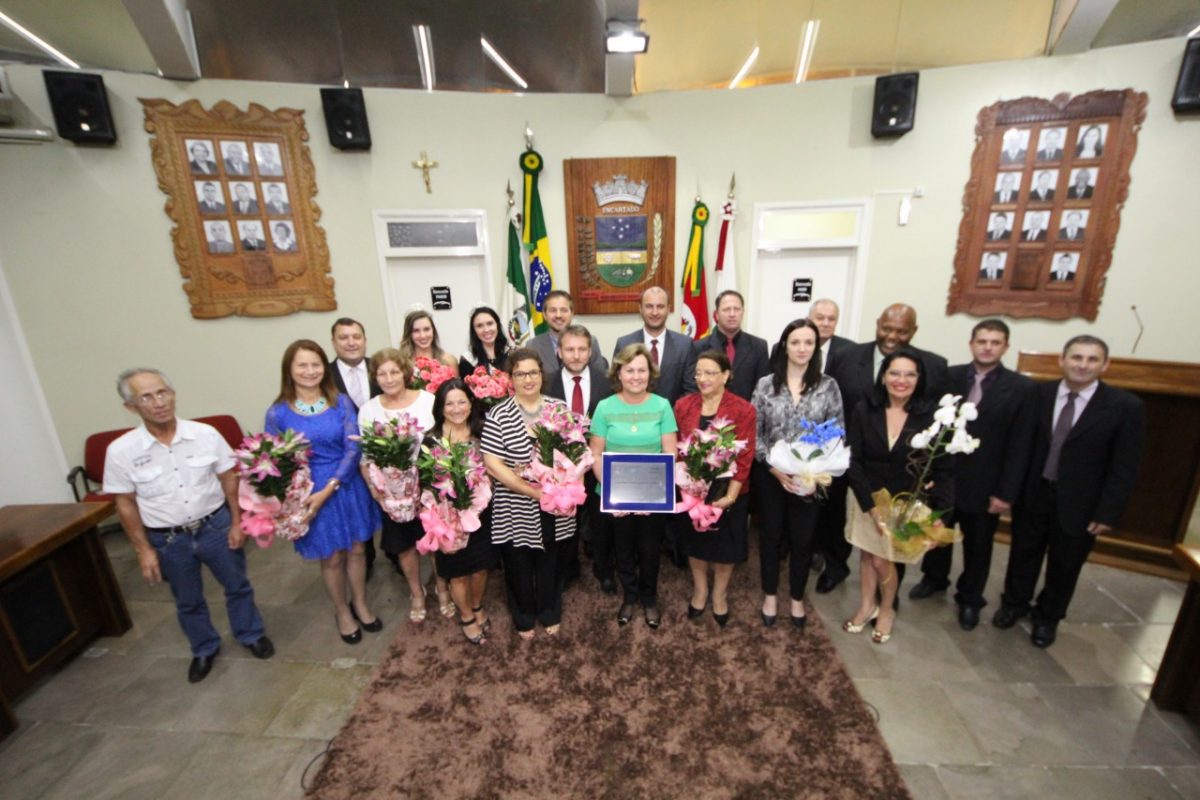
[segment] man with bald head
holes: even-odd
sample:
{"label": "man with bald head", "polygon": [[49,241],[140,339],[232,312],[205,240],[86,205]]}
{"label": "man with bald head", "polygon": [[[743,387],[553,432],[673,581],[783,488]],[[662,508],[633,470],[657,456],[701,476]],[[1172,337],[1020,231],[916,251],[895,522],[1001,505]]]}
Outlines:
{"label": "man with bald head", "polygon": [[[851,345],[835,357],[833,368],[829,373],[836,381],[842,394],[846,422],[848,427],[856,406],[870,395],[884,357],[903,347],[913,351],[920,360],[925,379],[924,399],[936,402],[947,389],[948,363],[945,357],[914,347],[911,343],[918,329],[916,310],[907,304],[897,303],[887,306],[877,319],[875,341]],[[818,519],[817,540],[825,561],[825,568],[817,583],[817,593],[828,593],[849,575],[850,546],[839,534],[844,530],[846,482],[843,478],[835,481]]]}

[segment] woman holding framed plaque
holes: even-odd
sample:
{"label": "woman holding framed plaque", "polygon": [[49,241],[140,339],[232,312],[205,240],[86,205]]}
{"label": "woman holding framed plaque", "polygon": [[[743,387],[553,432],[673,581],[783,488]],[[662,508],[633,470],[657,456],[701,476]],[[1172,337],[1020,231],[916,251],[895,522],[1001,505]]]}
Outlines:
{"label": "woman holding framed plaque", "polygon": [[771,359],[772,373],[759,380],[752,397],[757,416],[756,458],[757,468],[756,482],[761,514],[760,535],[760,573],[763,597],[760,614],[764,626],[771,627],[776,621],[781,546],[788,548],[790,615],[794,627],[805,628],[807,620],[803,603],[812,555],[813,536],[820,504],[816,492],[807,492],[793,476],[768,463],[769,455],[777,443],[800,443],[806,424],[817,425],[834,420],[838,427],[844,427],[844,411],[840,392],[835,381],[822,372],[818,330],[811,320],[797,319],[784,327]]}
{"label": "woman holding framed plaque", "polygon": [[482,448],[487,471],[496,482],[493,502],[492,540],[501,550],[510,608],[516,630],[522,639],[532,639],[539,622],[552,637],[560,632],[562,604],[561,577],[571,550],[562,544],[575,534],[575,516],[555,516],[541,510],[542,489],[518,474],[535,459],[535,442],[531,426],[540,417],[545,404],[566,404],[542,394],[543,369],[538,352],[527,348],[517,348],[509,352],[506,366],[513,381],[515,394],[496,405],[487,413],[482,432]]}
{"label": "woman holding framed plaque", "polygon": [[[651,393],[659,373],[645,344],[635,343],[627,346],[616,354],[608,373],[615,393],[597,405],[591,421],[590,444],[595,459],[594,472],[599,482],[603,483],[603,452],[675,454],[677,438],[677,425],[670,403],[664,397]],[[662,539],[667,517],[661,514],[643,514],[618,512],[613,514],[612,524],[617,576],[623,588],[624,598],[618,613],[618,623],[623,626],[629,624],[640,602],[648,626],[657,629],[662,623],[657,601],[657,583]]]}

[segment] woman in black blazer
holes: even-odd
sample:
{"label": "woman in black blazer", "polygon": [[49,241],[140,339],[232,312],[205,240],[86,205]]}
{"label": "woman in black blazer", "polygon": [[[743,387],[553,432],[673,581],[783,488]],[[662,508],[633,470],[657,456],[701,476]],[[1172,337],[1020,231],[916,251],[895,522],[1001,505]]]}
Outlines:
{"label": "woman in black blazer", "polygon": [[[913,462],[925,451],[914,449],[910,443],[913,435],[933,424],[934,406],[921,400],[926,380],[919,355],[906,348],[902,348],[884,357],[870,397],[859,403],[851,417],[847,440],[851,450],[851,463],[847,476],[856,502],[849,507],[846,538],[861,550],[861,601],[858,612],[842,626],[847,632],[860,633],[871,620],[876,620],[872,641],[882,644],[890,639],[895,616],[894,602],[898,586],[898,577],[885,519],[871,497],[873,492],[886,487],[892,495],[911,491],[921,465]],[[930,505],[934,510],[951,508],[953,504],[952,458],[942,457],[934,461],[927,487]]]}

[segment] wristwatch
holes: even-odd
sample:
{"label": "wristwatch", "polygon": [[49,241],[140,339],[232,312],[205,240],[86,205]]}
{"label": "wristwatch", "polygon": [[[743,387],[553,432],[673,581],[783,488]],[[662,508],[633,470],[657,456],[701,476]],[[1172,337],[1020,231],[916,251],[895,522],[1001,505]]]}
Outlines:
{"label": "wristwatch", "polygon": [[336,492],[340,489],[341,483],[339,479],[333,478],[328,482],[327,487],[332,485],[332,491]]}

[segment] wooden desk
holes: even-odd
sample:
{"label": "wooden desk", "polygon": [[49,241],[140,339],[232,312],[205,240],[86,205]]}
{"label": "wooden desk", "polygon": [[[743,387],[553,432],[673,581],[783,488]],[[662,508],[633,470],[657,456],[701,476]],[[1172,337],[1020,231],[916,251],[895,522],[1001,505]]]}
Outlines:
{"label": "wooden desk", "polygon": [[100,634],[120,636],[133,625],[96,527],[114,512],[112,502],[71,504],[15,505],[0,508],[0,740],[18,727],[12,703]]}
{"label": "wooden desk", "polygon": [[1189,576],[1189,584],[1153,685],[1151,698],[1159,708],[1186,714],[1193,722],[1200,722],[1200,670],[1196,669],[1200,661],[1200,547],[1180,544],[1175,546],[1174,557]]}

